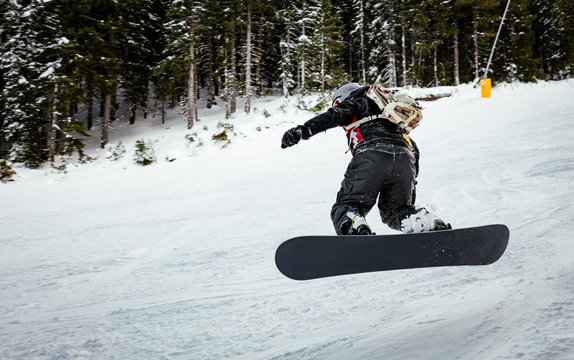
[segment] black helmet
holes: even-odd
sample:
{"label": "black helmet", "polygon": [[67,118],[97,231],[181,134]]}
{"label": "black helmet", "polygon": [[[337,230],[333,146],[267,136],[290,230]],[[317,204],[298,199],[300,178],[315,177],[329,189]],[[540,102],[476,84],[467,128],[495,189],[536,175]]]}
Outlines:
{"label": "black helmet", "polygon": [[357,83],[349,83],[345,85],[344,85],[337,89],[334,95],[332,106],[335,107],[349,97],[349,96],[354,90],[358,89],[363,86]]}

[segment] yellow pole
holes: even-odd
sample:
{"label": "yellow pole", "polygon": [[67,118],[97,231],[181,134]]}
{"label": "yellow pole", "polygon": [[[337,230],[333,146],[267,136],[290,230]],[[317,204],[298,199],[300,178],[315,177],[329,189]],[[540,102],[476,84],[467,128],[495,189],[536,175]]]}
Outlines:
{"label": "yellow pole", "polygon": [[483,98],[490,98],[491,96],[491,80],[490,78],[486,78],[480,82],[481,89],[481,93]]}

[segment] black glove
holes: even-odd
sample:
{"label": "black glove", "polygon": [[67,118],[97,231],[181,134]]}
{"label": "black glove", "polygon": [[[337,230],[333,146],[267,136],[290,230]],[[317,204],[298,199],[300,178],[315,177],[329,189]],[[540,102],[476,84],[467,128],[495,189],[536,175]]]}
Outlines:
{"label": "black glove", "polygon": [[302,139],[306,140],[310,138],[310,133],[308,129],[303,125],[299,125],[299,126],[292,128],[285,132],[283,136],[281,144],[281,148],[285,148],[290,147],[298,143]]}

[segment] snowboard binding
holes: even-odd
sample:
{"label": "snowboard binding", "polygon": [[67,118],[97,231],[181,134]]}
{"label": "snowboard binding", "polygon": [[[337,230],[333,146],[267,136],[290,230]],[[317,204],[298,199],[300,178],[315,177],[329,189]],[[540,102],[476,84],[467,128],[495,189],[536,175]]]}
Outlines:
{"label": "snowboard binding", "polygon": [[346,222],[341,225],[341,235],[376,235],[371,229],[367,223],[364,217],[354,213],[350,212],[346,215],[352,220]]}

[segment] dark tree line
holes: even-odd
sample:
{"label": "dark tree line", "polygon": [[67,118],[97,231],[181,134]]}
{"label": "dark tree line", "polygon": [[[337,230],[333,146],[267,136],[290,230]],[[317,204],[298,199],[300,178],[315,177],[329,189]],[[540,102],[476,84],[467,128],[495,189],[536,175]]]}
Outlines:
{"label": "dark tree line", "polygon": [[[188,128],[192,128],[197,120],[197,103],[200,98],[210,107],[217,101],[224,103],[229,114],[239,111],[250,112],[252,97],[279,91],[285,96],[301,96],[308,92],[329,90],[344,82],[382,83],[392,87],[408,85],[419,86],[455,85],[475,81],[484,76],[487,61],[507,0],[358,0],[339,2],[328,0],[121,0],[0,0],[0,155],[34,168],[60,154],[82,153],[83,139],[88,129],[99,125],[102,147],[107,144],[109,128],[120,105],[129,111],[129,123],[134,124],[138,112],[146,117],[149,108],[164,109],[185,104]],[[574,74],[574,3],[570,0],[512,0],[488,75],[495,81],[532,81],[536,79],[565,79]],[[86,113],[79,121],[78,111],[81,107]]]}

